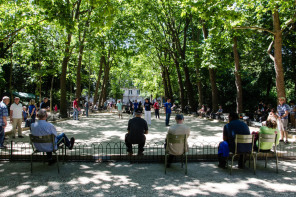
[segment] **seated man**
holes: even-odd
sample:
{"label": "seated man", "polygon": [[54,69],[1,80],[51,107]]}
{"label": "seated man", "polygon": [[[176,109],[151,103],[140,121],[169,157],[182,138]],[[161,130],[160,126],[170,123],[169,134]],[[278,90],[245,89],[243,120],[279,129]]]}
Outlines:
{"label": "seated man", "polygon": [[138,108],[135,112],[135,118],[129,120],[128,125],[128,129],[127,127],[128,132],[125,136],[125,143],[127,147],[127,151],[130,156],[133,154],[132,145],[133,144],[138,144],[138,155],[143,155],[144,147],[146,139],[145,135],[143,134],[148,134],[148,127],[147,122],[143,119],[141,118],[142,112],[142,110]]}
{"label": "seated man", "polygon": [[[176,124],[172,126],[168,129],[168,134],[179,135],[187,135],[187,139],[190,134],[190,128],[184,124],[183,125],[184,119],[183,115],[179,114],[177,114],[175,118],[177,124]],[[179,155],[183,154],[183,150],[184,144],[182,143],[180,144],[165,144],[165,146],[168,146],[169,155],[168,160],[167,167],[170,167],[171,162],[172,163],[174,156],[175,155]],[[186,151],[188,151],[188,144],[186,144]]]}
{"label": "seated man", "polygon": [[[242,134],[249,135],[250,133],[248,126],[244,122],[240,121],[237,113],[230,113],[229,116],[229,123],[225,125],[223,131],[223,143],[220,142],[218,154],[219,162],[219,167],[225,168],[226,161],[225,159],[227,158],[221,158],[219,154],[220,154],[224,151],[220,150],[222,149],[224,144],[228,144],[228,147],[230,152],[234,152],[235,150],[235,135],[238,134]],[[249,152],[252,147],[251,143],[250,145],[238,144],[238,152]],[[244,168],[243,154],[242,156],[241,154],[238,163],[238,167],[240,168]],[[226,143],[224,143],[224,142],[228,142]]]}
{"label": "seated man", "polygon": [[221,117],[222,113],[223,115],[223,111],[222,106],[219,106],[219,108],[215,115],[216,115],[217,119],[219,119],[220,121]]}
{"label": "seated man", "polygon": [[[63,138],[65,139],[61,141],[71,150],[72,149],[75,141],[74,137],[72,137],[70,141],[64,133],[59,134],[58,136],[55,127],[50,123],[46,122],[47,117],[47,113],[45,109],[41,109],[40,111],[39,109],[37,116],[39,120],[38,122],[31,124],[31,134],[35,136],[42,136],[54,134],[56,136],[55,143],[55,150],[59,144],[56,143],[61,139]],[[34,145],[38,151],[47,153],[48,163],[50,165],[56,162],[56,161],[52,159],[52,144],[50,143],[45,143],[39,144],[41,143],[35,143]]]}

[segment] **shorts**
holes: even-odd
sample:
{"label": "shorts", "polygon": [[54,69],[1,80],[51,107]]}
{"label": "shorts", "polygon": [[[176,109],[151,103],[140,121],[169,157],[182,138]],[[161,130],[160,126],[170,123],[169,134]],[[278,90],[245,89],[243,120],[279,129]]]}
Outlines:
{"label": "shorts", "polygon": [[287,131],[288,125],[288,119],[281,119],[281,120],[283,127],[284,131]]}
{"label": "shorts", "polygon": [[118,110],[118,115],[122,115],[122,110]]}

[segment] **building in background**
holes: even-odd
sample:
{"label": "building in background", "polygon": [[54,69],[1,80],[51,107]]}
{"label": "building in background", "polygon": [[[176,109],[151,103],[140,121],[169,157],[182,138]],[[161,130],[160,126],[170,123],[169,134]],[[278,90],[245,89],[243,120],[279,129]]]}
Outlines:
{"label": "building in background", "polygon": [[139,102],[141,101],[143,104],[144,98],[140,96],[140,92],[141,93],[139,89],[135,88],[122,88],[122,90],[124,90],[123,98],[122,100],[123,104],[126,104],[130,99],[132,102],[136,100]]}

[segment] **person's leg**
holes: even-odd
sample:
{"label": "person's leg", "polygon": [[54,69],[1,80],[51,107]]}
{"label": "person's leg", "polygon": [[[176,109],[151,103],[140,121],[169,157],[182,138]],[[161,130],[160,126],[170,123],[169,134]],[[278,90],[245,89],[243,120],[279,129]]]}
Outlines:
{"label": "person's leg", "polygon": [[10,136],[10,138],[15,138],[16,129],[17,125],[17,119],[14,119],[13,117],[12,122],[12,128]]}
{"label": "person's leg", "polygon": [[151,111],[148,111],[147,116],[148,121],[147,122],[150,126],[151,124]]}
{"label": "person's leg", "polygon": [[168,113],[168,124],[166,125],[169,125],[171,113]]}
{"label": "person's leg", "polygon": [[17,119],[17,124],[18,132],[18,136],[22,136],[22,128],[21,127],[22,121],[21,117],[20,119]]}
{"label": "person's leg", "polygon": [[3,147],[4,139],[5,136],[4,129],[1,125],[0,130],[0,147]]}
{"label": "person's leg", "polygon": [[128,140],[128,134],[126,134],[125,137],[125,143],[127,148],[127,152],[131,154],[133,154],[132,145]]}
{"label": "person's leg", "polygon": [[145,110],[144,112],[145,114],[144,113],[145,118],[143,119],[145,119],[148,125],[148,111]]}
{"label": "person's leg", "polygon": [[88,108],[86,108],[86,117],[88,117]]}
{"label": "person's leg", "polygon": [[46,152],[47,156],[48,161],[49,160],[52,160],[52,152]]}
{"label": "person's leg", "polygon": [[146,139],[145,135],[142,140],[138,145],[138,154],[142,154],[144,152],[144,148],[146,140]]}
{"label": "person's leg", "polygon": [[36,114],[35,116],[35,113],[32,117],[31,115],[31,123],[35,123]]}
{"label": "person's leg", "polygon": [[284,132],[286,140],[287,143],[288,141],[288,119],[283,119],[282,123],[283,121]]}
{"label": "person's leg", "polygon": [[167,127],[168,124],[168,113],[166,113],[166,118],[165,123]]}
{"label": "person's leg", "polygon": [[58,142],[60,141],[60,139],[64,138],[64,140],[63,140],[57,145],[61,145],[59,144],[63,143],[68,147],[72,146],[71,145],[71,143],[67,136],[63,133],[60,134],[56,137]]}

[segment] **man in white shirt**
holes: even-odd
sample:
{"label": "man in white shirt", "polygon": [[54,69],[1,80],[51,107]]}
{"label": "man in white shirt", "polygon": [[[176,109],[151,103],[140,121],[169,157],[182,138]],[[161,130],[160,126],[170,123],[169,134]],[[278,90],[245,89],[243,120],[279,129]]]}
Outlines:
{"label": "man in white shirt", "polygon": [[22,109],[23,111],[22,105],[23,104],[19,103],[20,99],[19,97],[15,97],[14,102],[10,107],[10,121],[12,124],[12,129],[10,137],[13,138],[15,138],[16,128],[18,129],[18,137],[23,139],[22,132],[21,126],[23,117],[22,116]]}
{"label": "man in white shirt", "polygon": [[[176,124],[172,126],[168,129],[168,134],[179,135],[186,135],[187,139],[190,134],[190,128],[184,124],[184,119],[183,115],[179,114],[177,114],[175,118],[177,124]],[[174,157],[174,155],[180,155],[183,153],[184,145],[183,143],[180,144],[166,144],[166,146],[168,146],[169,155],[167,168],[168,167],[170,167],[170,163],[171,163]],[[186,151],[188,151],[188,144],[186,144]],[[187,143],[187,140],[186,141]]]}

